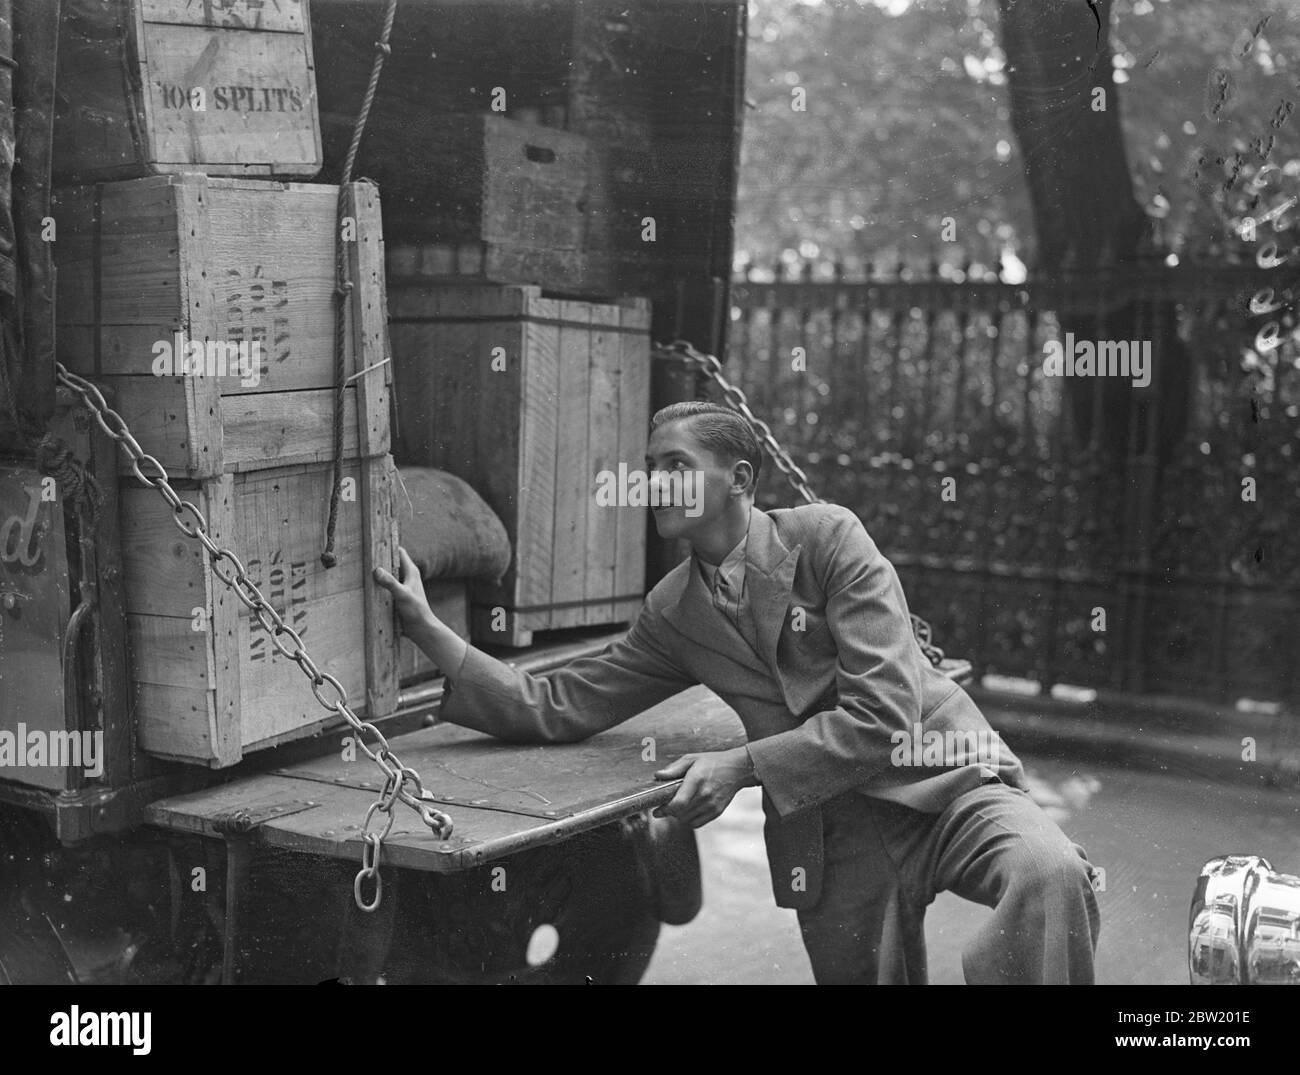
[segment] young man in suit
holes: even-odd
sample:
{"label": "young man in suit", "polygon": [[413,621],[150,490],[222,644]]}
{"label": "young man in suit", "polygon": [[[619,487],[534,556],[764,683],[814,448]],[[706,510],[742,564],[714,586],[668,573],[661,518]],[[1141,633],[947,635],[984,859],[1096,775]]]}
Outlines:
{"label": "young man in suit", "polygon": [[393,593],[407,633],[449,676],[441,719],[517,742],[560,742],[586,739],[699,682],[714,690],[741,717],[749,744],[732,750],[686,755],[655,775],[683,782],[663,812],[698,828],[719,816],[742,786],[762,786],[768,856],[777,905],[796,908],[803,939],[818,983],[925,983],[924,910],[939,891],[949,890],[995,909],[962,955],[967,983],[1091,983],[1100,920],[1087,859],[1029,797],[1021,764],[1001,743],[967,693],[930,665],[915,639],[905,598],[895,571],[851,511],[827,503],[763,512],[752,507],[762,458],[749,424],[729,410],[709,403],[678,403],[659,411],[653,418],[645,467],[666,490],[675,471],[696,477],[703,490],[699,501],[652,504],[659,534],[688,539],[693,552],[653,589],[627,635],[600,653],[540,677],[517,671],[465,643],[430,613],[418,573],[403,550],[401,582],[379,568],[375,578]]}

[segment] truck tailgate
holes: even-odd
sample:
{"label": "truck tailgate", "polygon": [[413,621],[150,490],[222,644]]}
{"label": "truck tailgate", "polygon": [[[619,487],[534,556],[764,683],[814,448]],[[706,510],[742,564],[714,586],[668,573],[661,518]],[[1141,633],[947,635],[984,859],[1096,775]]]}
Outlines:
{"label": "truck tailgate", "polygon": [[[442,724],[389,738],[392,750],[421,776],[424,786],[453,818],[455,829],[447,841],[436,840],[410,809],[398,804],[393,829],[384,844],[382,863],[426,871],[453,872],[560,839],[668,801],[681,781],[656,782],[653,773],[685,753],[723,750],[745,742],[739,718],[712,691],[695,686],[618,726],[577,744],[515,746],[457,726]],[[361,825],[382,784],[382,772],[359,750],[355,761],[342,761],[341,752],[154,802],[145,811],[150,823],[170,829],[218,837],[240,811],[255,826],[255,839],[287,849],[325,856],[359,860],[362,852]]]}

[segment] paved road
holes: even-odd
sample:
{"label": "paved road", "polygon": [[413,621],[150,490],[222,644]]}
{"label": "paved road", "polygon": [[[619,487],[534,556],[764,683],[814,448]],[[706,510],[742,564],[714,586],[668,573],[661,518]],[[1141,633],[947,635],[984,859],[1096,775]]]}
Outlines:
{"label": "paved road", "polygon": [[[1204,777],[1172,770],[1158,773],[1019,753],[1029,775],[1035,797],[1106,873],[1106,890],[1101,894],[1102,930],[1098,952],[1098,980],[1103,983],[1186,984],[1186,919],[1193,880],[1206,859],[1224,853],[1260,853],[1280,871],[1300,874],[1300,791],[1211,783]],[[745,789],[723,816],[698,832],[704,875],[704,909],[694,922],[682,927],[665,927],[644,984],[812,984],[812,975],[801,944],[794,912],[777,908],[772,901],[762,843],[762,816],[758,789]],[[928,910],[926,929],[932,983],[961,984],[960,949],[991,912],[945,892]]]}

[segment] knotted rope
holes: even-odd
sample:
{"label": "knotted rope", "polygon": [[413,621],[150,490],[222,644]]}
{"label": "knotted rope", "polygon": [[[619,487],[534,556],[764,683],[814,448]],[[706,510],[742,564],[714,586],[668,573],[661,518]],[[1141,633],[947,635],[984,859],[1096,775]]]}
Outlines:
{"label": "knotted rope", "polygon": [[347,243],[344,238],[343,221],[349,202],[349,188],[361,141],[375,97],[384,61],[391,53],[390,40],[398,0],[388,0],[380,38],[375,45],[375,55],[367,88],[353,132],[340,179],[337,210],[336,265],[335,381],[337,386],[333,422],[333,475],[325,547],[320,559],[326,569],[337,565],[337,557],[334,551],[339,505],[341,500],[344,445],[344,403],[348,380],[346,370],[346,341],[347,309],[354,287],[349,271]]}

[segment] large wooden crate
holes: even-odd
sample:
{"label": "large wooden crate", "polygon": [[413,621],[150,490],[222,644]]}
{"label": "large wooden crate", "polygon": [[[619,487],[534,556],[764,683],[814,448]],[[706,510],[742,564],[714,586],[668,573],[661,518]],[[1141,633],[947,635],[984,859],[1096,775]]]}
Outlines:
{"label": "large wooden crate", "polygon": [[[209,177],[188,173],[65,189],[57,193],[58,354],[66,366],[115,391],[118,408],[142,445],[175,476],[205,478],[228,472],[332,460],[335,362],[337,187]],[[378,193],[373,184],[359,183],[349,187],[351,295],[346,305],[346,376],[377,366],[345,388],[345,457],[369,457],[389,451],[389,365],[379,365],[387,354],[383,241]],[[255,375],[243,376],[214,348],[209,365],[207,343],[222,347],[257,342],[261,352]],[[188,342],[204,343],[205,359],[201,372],[167,377],[166,358]]]}
{"label": "large wooden crate", "polygon": [[442,468],[468,481],[503,520],[514,548],[513,564],[501,587],[476,582],[471,593],[471,632],[476,641],[525,646],[535,630],[627,622],[635,616],[643,595],[646,521],[645,509],[596,506],[595,497],[599,472],[643,469],[649,414],[649,305],[639,298],[608,304],[546,298],[536,287],[444,286],[394,279],[388,292],[403,462]]}
{"label": "large wooden crate", "polygon": [[382,117],[367,139],[369,156],[358,167],[381,184],[395,216],[400,216],[403,247],[397,254],[405,268],[428,275],[470,277],[486,282],[531,284],[587,297],[618,294],[610,237],[610,209],[601,154],[590,140],[573,133],[488,113],[445,116],[413,115]]}
{"label": "large wooden crate", "polygon": [[58,63],[58,104],[55,117],[53,171],[58,181],[85,181],[194,170],[216,175],[310,177],[321,169],[321,143],[307,0],[63,0]]}
{"label": "large wooden crate", "polygon": [[[244,753],[314,733],[330,715],[314,699],[307,676],[274,649],[269,635],[227,587],[213,575],[201,545],[177,532],[170,510],[156,491],[124,484],[120,494],[122,540],[135,712],[140,745],[154,755],[220,767],[238,762]],[[339,564],[328,571],[320,563],[330,491],[331,467],[320,465],[222,475],[181,493],[205,513],[214,542],[232,548],[270,603],[300,635],[316,666],[340,679],[356,709],[374,717],[390,715],[397,706],[397,642],[390,596],[371,579],[374,565],[396,568],[395,471],[388,455],[347,465],[343,470],[353,495],[341,503],[336,539]]]}

